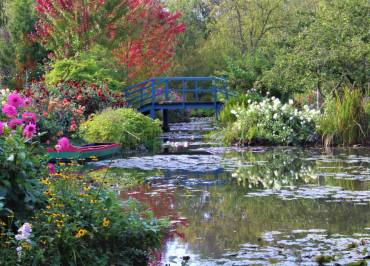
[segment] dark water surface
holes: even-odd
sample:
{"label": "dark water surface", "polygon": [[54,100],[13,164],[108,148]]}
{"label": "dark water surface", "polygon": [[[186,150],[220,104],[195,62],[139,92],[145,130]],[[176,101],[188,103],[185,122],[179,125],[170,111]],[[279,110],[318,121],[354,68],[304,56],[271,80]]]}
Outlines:
{"label": "dark water surface", "polygon": [[163,244],[163,248],[153,260],[152,265],[318,265],[317,261],[326,259],[329,265],[342,265],[370,258],[370,148],[340,149],[327,150],[316,148],[309,149],[286,147],[275,147],[227,148],[211,145],[203,140],[203,135],[214,126],[207,120],[195,120],[190,123],[172,125],[173,132],[164,135],[168,154],[115,160],[110,167],[121,168],[145,175],[147,184],[122,196],[136,198],[151,207],[157,216],[169,216],[175,228]]}

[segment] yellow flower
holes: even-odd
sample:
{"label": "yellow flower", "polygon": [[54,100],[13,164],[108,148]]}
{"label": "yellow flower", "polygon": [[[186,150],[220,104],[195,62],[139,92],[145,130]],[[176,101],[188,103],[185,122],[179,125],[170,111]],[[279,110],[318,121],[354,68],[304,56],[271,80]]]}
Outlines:
{"label": "yellow flower", "polygon": [[102,224],[103,227],[108,227],[110,222],[108,218],[104,218]]}
{"label": "yellow flower", "polygon": [[87,234],[87,230],[83,229],[81,229],[76,233],[75,237],[78,238],[80,238],[86,235]]}
{"label": "yellow flower", "polygon": [[42,180],[41,178],[41,183],[45,185],[50,185],[51,183],[49,179],[47,178],[43,178]]}

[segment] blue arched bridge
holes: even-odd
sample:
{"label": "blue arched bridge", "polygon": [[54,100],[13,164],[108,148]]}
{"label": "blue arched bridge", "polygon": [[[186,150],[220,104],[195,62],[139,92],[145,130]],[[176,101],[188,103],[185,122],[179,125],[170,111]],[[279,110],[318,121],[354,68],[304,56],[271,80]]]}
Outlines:
{"label": "blue arched bridge", "polygon": [[229,90],[227,80],[216,77],[161,77],[159,78],[152,78],[126,88],[123,92],[129,107],[133,108],[142,113],[147,114],[154,119],[156,115],[156,111],[163,111],[163,125],[164,129],[168,129],[168,110],[210,109],[214,109],[216,114],[220,111],[223,105],[232,95]]}

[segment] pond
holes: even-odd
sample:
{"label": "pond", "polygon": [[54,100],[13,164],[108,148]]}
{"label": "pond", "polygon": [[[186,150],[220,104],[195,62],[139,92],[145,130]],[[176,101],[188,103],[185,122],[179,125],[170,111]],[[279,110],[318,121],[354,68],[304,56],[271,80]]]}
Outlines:
{"label": "pond", "polygon": [[99,162],[98,165],[105,165],[145,176],[146,184],[134,190],[122,194],[123,198],[131,197],[139,200],[151,208],[158,217],[169,216],[174,228],[165,241],[161,251],[157,253],[151,265],[316,265],[320,262],[326,262],[330,265],[340,265],[370,259],[370,148],[341,149],[274,147],[225,148],[204,140],[204,135],[213,128],[212,120],[198,119],[189,123],[173,124],[171,133],[164,134],[166,152],[162,154]]}

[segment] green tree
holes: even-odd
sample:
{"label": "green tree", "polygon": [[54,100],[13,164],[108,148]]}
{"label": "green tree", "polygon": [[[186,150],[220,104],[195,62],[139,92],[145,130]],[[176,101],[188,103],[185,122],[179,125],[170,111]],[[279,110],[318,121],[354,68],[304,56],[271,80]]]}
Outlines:
{"label": "green tree", "polygon": [[263,83],[270,88],[277,88],[287,93],[296,91],[301,92],[309,90],[316,89],[319,95],[331,92],[345,86],[354,87],[355,85],[365,90],[369,85],[369,78],[370,34],[368,30],[370,19],[370,8],[368,0],[350,0],[346,1],[334,0],[320,1],[313,21],[301,29],[296,35],[291,37],[290,45],[285,47],[278,52],[273,66],[270,70],[266,72],[263,78]]}
{"label": "green tree", "polygon": [[7,19],[2,19],[3,25],[0,38],[0,67],[4,82],[4,83],[18,87],[22,87],[26,79],[40,75],[37,70],[38,65],[42,60],[45,54],[43,49],[37,44],[32,41],[29,34],[32,32],[36,20],[33,0],[15,0],[13,1],[7,1],[2,3],[4,10],[3,17]]}
{"label": "green tree", "polygon": [[176,54],[174,58],[175,63],[172,72],[178,75],[183,76],[206,75],[212,74],[213,70],[210,66],[209,62],[203,57],[201,49],[208,37],[210,32],[207,26],[213,18],[211,15],[211,10],[212,6],[203,0],[169,0],[167,4],[171,11],[181,10],[182,15],[180,19],[186,26],[186,31],[179,38],[179,44],[176,48]]}

